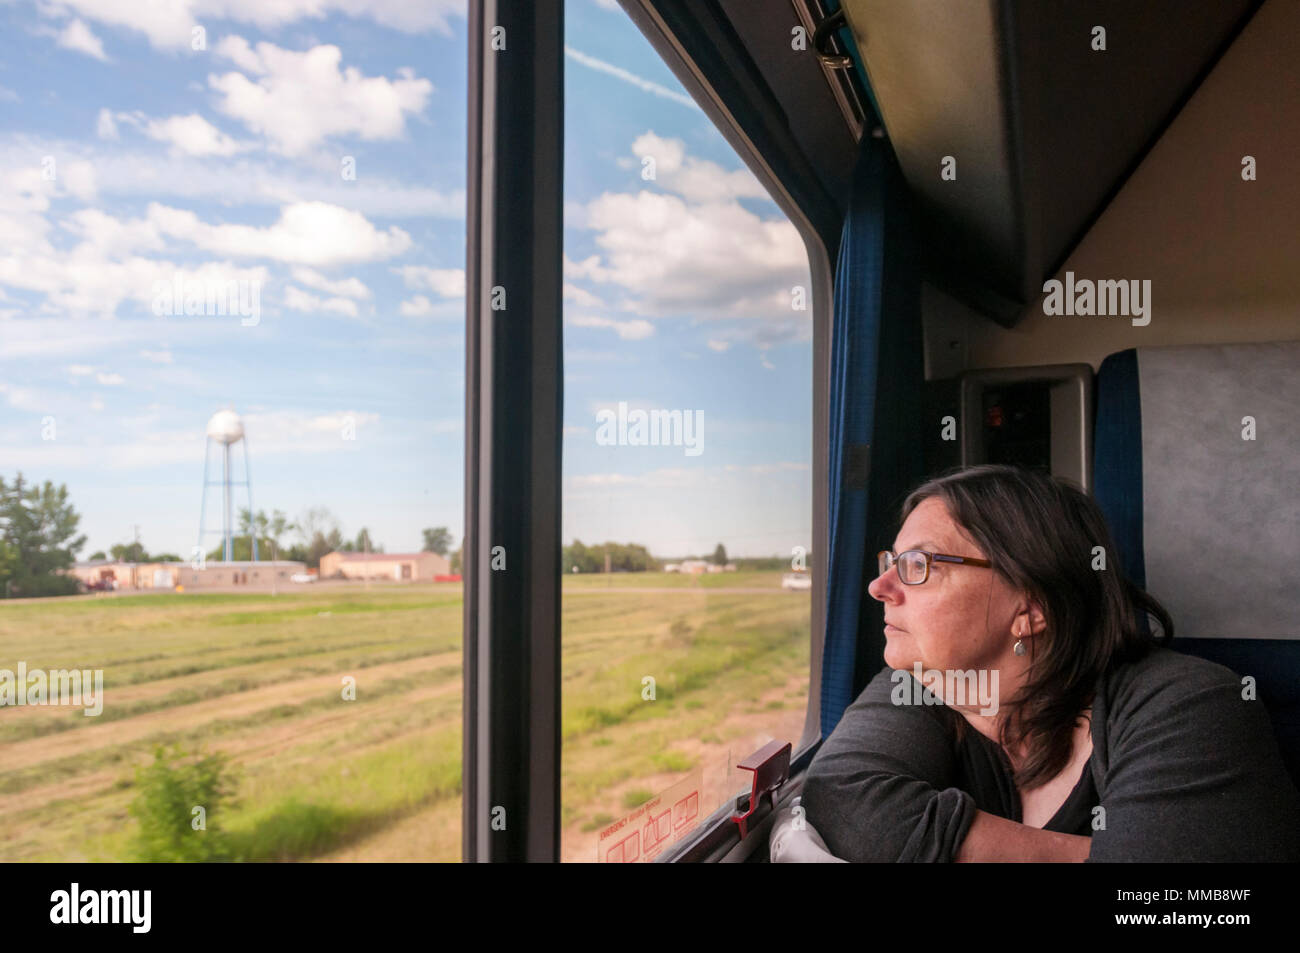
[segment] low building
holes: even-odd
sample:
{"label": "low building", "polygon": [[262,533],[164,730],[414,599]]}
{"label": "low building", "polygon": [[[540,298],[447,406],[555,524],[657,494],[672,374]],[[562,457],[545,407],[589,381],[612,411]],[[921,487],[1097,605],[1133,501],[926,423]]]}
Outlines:
{"label": "low building", "polygon": [[199,589],[216,587],[290,585],[292,575],[306,572],[305,563],[297,561],[256,561],[206,562],[200,569],[189,562],[160,562],[134,563],[97,560],[76,563],[69,571],[91,589],[119,590],[130,589],[172,589],[179,585],[186,589]]}
{"label": "low building", "polygon": [[449,575],[450,565],[448,558],[431,552],[396,554],[346,552],[334,551],[322,557],[320,563],[320,579],[336,578],[434,582],[436,577]]}
{"label": "low building", "polygon": [[255,587],[286,586],[294,585],[291,576],[306,573],[306,563],[299,561],[275,560],[255,561],[208,561],[200,569],[188,562],[161,564],[154,569],[154,577],[169,586],[180,585],[185,589],[244,586]]}

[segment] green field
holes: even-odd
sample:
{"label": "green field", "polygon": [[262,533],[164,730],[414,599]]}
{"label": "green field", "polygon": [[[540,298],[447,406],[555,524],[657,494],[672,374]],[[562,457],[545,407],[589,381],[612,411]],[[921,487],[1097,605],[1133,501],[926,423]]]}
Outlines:
{"label": "green field", "polygon": [[[211,816],[245,860],[460,860],[461,649],[462,603],[459,585],[396,586],[322,585],[279,594],[168,594],[0,602],[0,669],[103,669],[105,706],[99,717],[86,717],[79,708],[0,707],[0,860],[128,860],[137,825],[127,809],[136,796],[135,777],[160,742],[229,756],[238,783],[235,802]],[[565,579],[563,610],[563,858],[592,860],[598,828],[699,766],[716,805],[743,780],[725,769],[771,737],[797,742],[807,704],[809,594],[781,591],[779,573],[742,572],[694,578],[665,574],[617,574]],[[343,676],[356,678],[356,700],[342,699]],[[656,679],[656,700],[641,697],[645,676]]]}

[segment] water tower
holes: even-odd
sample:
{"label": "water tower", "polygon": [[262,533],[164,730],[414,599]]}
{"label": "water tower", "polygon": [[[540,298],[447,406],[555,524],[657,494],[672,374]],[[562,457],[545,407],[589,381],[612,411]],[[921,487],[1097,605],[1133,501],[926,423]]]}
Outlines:
{"label": "water tower", "polygon": [[[246,490],[249,513],[253,511],[247,442],[241,418],[231,409],[216,412],[208,423],[206,431],[205,461],[198,547],[200,556],[204,551],[207,488],[218,484],[222,489],[222,517],[223,559],[228,562],[232,560],[234,528],[233,511],[233,487],[243,485]],[[232,452],[235,444],[242,444],[246,479],[239,481],[232,480]],[[222,475],[219,484],[210,478],[210,459],[213,443],[219,445],[222,456]],[[256,529],[252,528],[251,536],[253,561],[258,559]]]}

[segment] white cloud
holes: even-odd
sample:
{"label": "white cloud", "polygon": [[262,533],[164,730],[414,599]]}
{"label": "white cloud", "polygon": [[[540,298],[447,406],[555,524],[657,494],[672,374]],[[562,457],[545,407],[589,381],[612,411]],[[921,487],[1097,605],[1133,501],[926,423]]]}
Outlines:
{"label": "white cloud", "polygon": [[[251,436],[256,435],[255,454],[269,454],[316,452],[334,452],[355,450],[365,445],[366,431],[380,421],[380,414],[351,410],[323,414],[313,414],[294,411],[255,412],[244,414],[245,430]],[[355,439],[345,439],[345,433],[355,432]]]}
{"label": "white cloud", "polygon": [[[49,402],[34,389],[6,383],[0,380],[0,394],[4,395],[9,405],[18,410],[42,413],[49,412]],[[9,448],[6,448],[6,456],[9,456]]]}
{"label": "white cloud", "polygon": [[331,295],[352,298],[369,298],[371,293],[368,287],[355,277],[337,280],[332,280],[309,268],[295,267],[292,272],[294,280],[308,287]]}
{"label": "white cloud", "polygon": [[564,283],[562,290],[562,300],[572,300],[579,307],[601,308],[606,305],[599,297],[584,289],[569,283]]}
{"label": "white cloud", "polygon": [[165,364],[173,364],[173,357],[170,351],[165,349],[156,351],[146,349],[140,351],[140,356],[149,361],[154,363]]}
{"label": "white cloud", "polygon": [[429,298],[424,295],[416,295],[412,299],[404,300],[399,304],[399,314],[406,317],[422,317],[431,316],[434,312],[434,308]]}
{"label": "white cloud", "polygon": [[424,266],[408,265],[392,268],[393,272],[401,276],[406,287],[415,290],[430,290],[445,298],[463,298],[465,294],[465,273],[463,269],[437,269]]}
{"label": "white cloud", "polygon": [[694,163],[672,148],[665,149],[663,185],[675,184],[681,196],[644,190],[633,193],[604,193],[586,205],[586,227],[596,232],[594,242],[604,252],[579,261],[564,259],[564,277],[614,285],[626,294],[616,307],[645,317],[689,315],[694,318],[739,317],[780,324],[782,338],[804,334],[807,314],[797,315],[790,308],[791,287],[809,284],[806,250],[796,228],[785,218],[764,219],[740,205],[737,198],[750,192],[745,178],[731,175],[708,163]]}
{"label": "white cloud", "polygon": [[81,239],[84,244],[106,255],[120,255],[140,250],[162,251],[166,244],[154,225],[145,219],[129,220],[118,219],[95,208],[83,208],[69,214],[60,224],[63,229]]}
{"label": "white cloud", "polygon": [[716,163],[687,156],[684,143],[681,139],[659,137],[653,131],[647,131],[632,142],[632,152],[637,158],[636,167],[643,168],[646,158],[653,159],[656,184],[694,203],[725,202],[739,198],[770,199],[769,195],[749,169],[726,170]]}
{"label": "white cloud", "polygon": [[[34,141],[19,133],[0,135],[0,170],[11,176],[25,168],[35,168],[35,188],[49,192],[58,186],[41,182],[39,165],[33,166],[33,156],[74,156],[93,170],[100,194],[159,201],[171,196],[187,200],[208,200],[227,206],[234,197],[243,206],[282,206],[312,200],[349,208],[371,217],[424,219],[431,218],[464,219],[465,194],[462,188],[439,189],[423,184],[409,184],[368,173],[354,181],[344,181],[337,173],[327,176],[304,175],[300,165],[269,157],[248,158],[245,154],[219,160],[190,156],[176,151],[98,150],[88,142]],[[99,115],[108,117],[102,131],[117,136],[122,121],[141,129],[148,119],[142,114],[115,114],[105,108]],[[13,185],[14,178],[0,180],[0,194]],[[60,159],[58,168],[61,179],[68,160]]]}
{"label": "white cloud", "polygon": [[135,0],[129,4],[117,0],[61,0],[37,6],[41,15],[60,17],[70,10],[101,25],[144,33],[154,47],[190,50],[193,27],[211,20],[226,20],[253,24],[265,30],[270,30],[305,19],[319,20],[334,13],[366,19],[406,33],[434,32],[449,37],[453,35],[451,19],[466,17],[466,0],[321,0]]}
{"label": "white cloud", "polygon": [[125,383],[125,379],[121,375],[114,373],[96,373],[96,379],[101,385],[108,386],[119,386]]}
{"label": "white cloud", "polygon": [[[93,429],[80,444],[60,430],[60,439],[54,444],[47,442],[7,450],[7,458],[14,467],[49,466],[119,470],[145,469],[171,464],[191,465],[203,456],[204,435],[203,420],[189,427],[163,427],[156,413],[147,413],[133,417],[117,416],[112,423],[119,431],[107,434]],[[322,413],[282,410],[243,413],[246,432],[254,442],[253,454],[261,458],[323,453],[358,452],[367,446],[366,437],[380,421],[379,414],[350,410]],[[0,383],[0,392],[13,401],[27,402],[33,395]],[[97,394],[90,403],[91,410],[102,411],[103,403]],[[29,408],[36,412],[49,412],[45,404],[38,403]],[[354,432],[356,439],[344,439],[344,433]]]}
{"label": "white cloud", "polygon": [[729,349],[731,345],[730,342],[719,340],[710,339],[707,343],[707,346],[711,349],[717,352],[724,352]]}
{"label": "white cloud", "polygon": [[[44,294],[46,301],[40,310],[45,314],[113,316],[124,302],[134,302],[147,311],[153,303],[155,287],[158,283],[171,284],[178,274],[185,283],[225,286],[232,281],[264,284],[268,275],[266,267],[238,268],[227,262],[209,262],[196,266],[182,266],[170,261],[147,259],[135,255],[112,260],[103,249],[85,242],[68,251],[54,252],[48,249],[24,254],[0,254],[0,284]],[[68,343],[59,343],[59,349],[68,350]]]}
{"label": "white cloud", "polygon": [[301,202],[284,208],[278,221],[265,228],[234,224],[213,225],[202,222],[194,212],[151,203],[146,218],[163,235],[189,241],[203,249],[224,255],[265,258],[296,264],[323,266],[379,260],[404,253],[412,245],[409,234],[395,226],[385,231],[377,229],[360,213],[321,202]]}
{"label": "white cloud", "polygon": [[78,376],[89,376],[95,373],[94,368],[88,365],[69,365],[68,372],[75,377]]}
{"label": "white cloud", "polygon": [[327,311],[342,314],[353,317],[357,316],[358,310],[355,302],[347,298],[335,297],[323,299],[290,285],[285,288],[283,299],[284,306],[290,309],[309,313]]}
{"label": "white cloud", "polygon": [[97,194],[97,177],[95,168],[90,162],[79,160],[67,160],[56,165],[57,175],[62,191],[84,201],[93,201]]}
{"label": "white cloud", "polygon": [[226,36],[214,51],[258,77],[255,82],[239,72],[208,76],[208,85],[222,97],[216,107],[223,113],[244,123],[248,128],[266,137],[276,151],[293,156],[306,154],[329,136],[354,136],[367,141],[399,139],[404,133],[407,116],[423,112],[434,87],[428,80],[417,78],[409,68],[399,69],[396,81],[380,76],[364,77],[356,66],[340,70],[341,50],[335,45],[319,45],[305,52],[295,52],[261,41],[254,50],[241,36]]}
{"label": "white cloud", "polygon": [[625,340],[640,340],[650,337],[654,332],[654,326],[648,321],[641,319],[621,321],[597,316],[581,315],[566,319],[568,323],[580,327],[609,328],[615,331],[619,337]]}
{"label": "white cloud", "polygon": [[[638,157],[654,156],[656,168],[655,188],[629,193],[604,192],[572,217],[594,233],[593,242],[600,252],[579,260],[563,257],[563,273],[566,280],[590,282],[623,293],[611,299],[611,308],[647,318],[687,316],[694,320],[745,319],[745,330],[733,336],[748,338],[761,347],[811,336],[808,314],[791,309],[791,288],[809,285],[807,253],[796,228],[782,216],[765,218],[742,206],[740,199],[767,198],[758,181],[745,169],[727,170],[718,164],[689,156],[683,142],[647,132],[636,138],[631,151]],[[715,335],[715,342],[732,336]]]}
{"label": "white cloud", "polygon": [[74,18],[64,29],[57,34],[56,42],[61,47],[82,53],[104,62],[109,61],[104,51],[102,42],[80,18]]}
{"label": "white cloud", "polygon": [[116,140],[119,136],[113,114],[108,108],[101,108],[98,113],[96,127],[96,134],[100,139],[111,140]]}
{"label": "white cloud", "polygon": [[143,131],[152,139],[169,144],[177,153],[194,156],[228,156],[252,148],[247,144],[239,142],[222,132],[198,114],[192,113],[184,116],[178,115],[162,119],[151,119],[145,125]]}

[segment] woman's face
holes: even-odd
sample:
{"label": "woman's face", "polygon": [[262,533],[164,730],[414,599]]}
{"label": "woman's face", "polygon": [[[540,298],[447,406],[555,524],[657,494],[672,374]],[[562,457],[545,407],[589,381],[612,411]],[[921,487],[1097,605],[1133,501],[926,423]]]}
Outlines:
{"label": "woman's face", "polygon": [[[991,568],[931,561],[928,580],[920,585],[904,585],[893,567],[870,583],[869,594],[884,604],[886,646],[885,661],[892,669],[912,671],[918,660],[924,670],[1007,670],[1002,681],[1025,668],[1030,656],[1014,656],[1013,647],[1017,637],[1030,624],[1029,605],[1023,594],[1017,593]],[[951,555],[988,558],[951,517],[943,500],[933,496],[922,501],[905,520],[892,547],[895,554],[914,549]],[[1041,630],[1041,615],[1033,614],[1033,632]]]}

